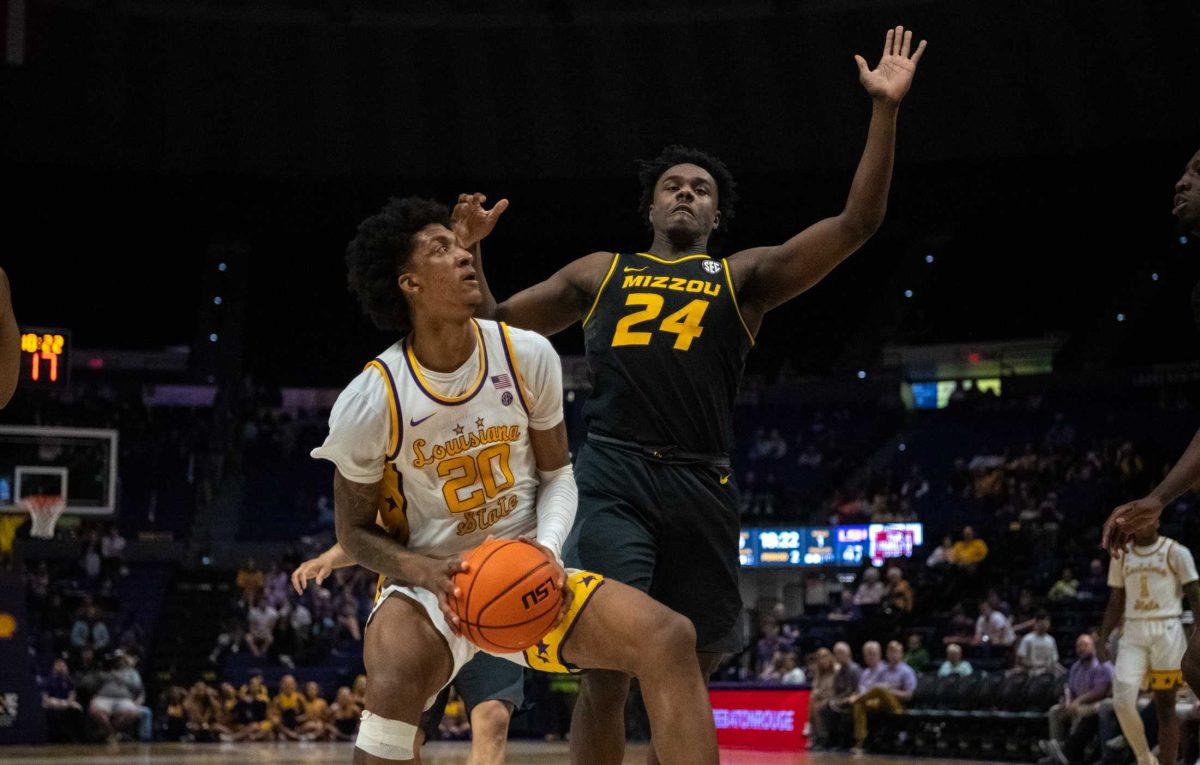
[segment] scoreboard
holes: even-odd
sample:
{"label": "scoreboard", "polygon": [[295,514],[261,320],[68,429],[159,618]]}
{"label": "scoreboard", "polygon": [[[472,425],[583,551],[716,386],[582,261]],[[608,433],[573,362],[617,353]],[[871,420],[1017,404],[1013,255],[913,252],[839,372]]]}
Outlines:
{"label": "scoreboard", "polygon": [[20,327],[20,347],[21,355],[18,388],[36,388],[50,390],[67,389],[69,381],[70,359],[70,331],[62,328],[32,327]]}
{"label": "scoreboard", "polygon": [[821,527],[756,528],[742,529],[739,538],[739,559],[743,567],[779,567],[858,566],[867,560],[878,567],[891,558],[912,557],[916,548],[924,544],[923,524],[918,523],[888,523],[880,524]]}

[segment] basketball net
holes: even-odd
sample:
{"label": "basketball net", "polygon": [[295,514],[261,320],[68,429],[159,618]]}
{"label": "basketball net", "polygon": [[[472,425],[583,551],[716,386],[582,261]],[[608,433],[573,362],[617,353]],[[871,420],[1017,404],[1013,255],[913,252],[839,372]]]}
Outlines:
{"label": "basketball net", "polygon": [[31,537],[47,539],[53,538],[56,522],[64,511],[66,506],[66,498],[58,495],[29,495],[18,501],[19,506],[30,513],[32,522],[30,533]]}

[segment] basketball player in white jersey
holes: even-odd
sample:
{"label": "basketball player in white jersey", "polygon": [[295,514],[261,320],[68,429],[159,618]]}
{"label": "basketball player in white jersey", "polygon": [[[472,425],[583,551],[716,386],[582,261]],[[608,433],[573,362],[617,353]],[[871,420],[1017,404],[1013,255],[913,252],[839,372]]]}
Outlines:
{"label": "basketball player in white jersey", "polygon": [[[1123,618],[1124,625],[1118,645],[1113,684],[1113,706],[1123,733],[1140,765],[1175,764],[1179,745],[1179,724],[1175,710],[1176,690],[1184,683],[1180,665],[1188,643],[1181,622],[1182,597],[1186,593],[1194,614],[1200,615],[1200,583],[1193,557],[1187,548],[1173,540],[1159,535],[1156,528],[1139,531],[1121,556],[1111,559],[1108,580],[1112,590],[1101,629],[1098,652],[1101,659],[1111,633]],[[1159,760],[1151,753],[1137,707],[1138,690],[1148,686],[1152,692],[1158,723]]]}
{"label": "basketball player in white jersey", "polygon": [[482,297],[471,258],[450,229],[449,209],[430,200],[391,200],[380,213],[365,220],[347,250],[350,286],[377,327],[405,336],[378,356],[341,394],[331,413],[329,437],[312,455],[334,462],[335,525],[339,544],[356,562],[384,576],[363,643],[368,679],[366,703],[355,752],[355,763],[418,763],[417,725],[422,712],[478,649],[463,636],[448,599],[459,594],[451,577],[465,569],[464,554],[490,536],[525,539],[554,558],[555,582],[564,595],[564,610],[558,625],[533,648],[501,657],[538,670],[611,669],[639,676],[659,757],[667,765],[717,764],[716,736],[705,686],[697,670],[692,623],[637,590],[584,571],[564,572],[559,561],[562,542],[572,524],[577,499],[561,406],[561,367],[550,343],[539,335],[472,318]]}

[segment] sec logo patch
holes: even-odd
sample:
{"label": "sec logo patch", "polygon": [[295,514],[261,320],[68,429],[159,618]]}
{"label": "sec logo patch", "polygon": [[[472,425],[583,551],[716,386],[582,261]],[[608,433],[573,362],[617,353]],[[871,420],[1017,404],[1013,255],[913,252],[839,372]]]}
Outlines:
{"label": "sec logo patch", "polygon": [[722,267],[720,262],[712,260],[705,260],[702,264],[703,270],[710,274],[715,274],[720,273]]}
{"label": "sec logo patch", "polygon": [[509,391],[505,391],[501,397],[501,403],[505,406],[509,406],[513,401],[513,394]]}

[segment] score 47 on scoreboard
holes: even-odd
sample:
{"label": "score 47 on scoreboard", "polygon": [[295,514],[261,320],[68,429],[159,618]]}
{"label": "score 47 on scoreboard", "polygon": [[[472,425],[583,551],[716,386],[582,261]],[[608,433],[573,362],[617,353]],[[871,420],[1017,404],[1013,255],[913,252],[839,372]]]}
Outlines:
{"label": "score 47 on scoreboard", "polygon": [[923,526],[919,523],[887,523],[879,524],[820,527],[754,528],[742,529],[739,540],[739,557],[742,567],[784,567],[857,566],[866,560],[879,567],[887,559],[912,556],[916,548],[924,544]]}
{"label": "score 47 on scoreboard", "polygon": [[22,327],[20,333],[21,363],[17,388],[66,389],[69,382],[70,358],[70,330],[58,328],[32,327]]}

